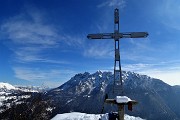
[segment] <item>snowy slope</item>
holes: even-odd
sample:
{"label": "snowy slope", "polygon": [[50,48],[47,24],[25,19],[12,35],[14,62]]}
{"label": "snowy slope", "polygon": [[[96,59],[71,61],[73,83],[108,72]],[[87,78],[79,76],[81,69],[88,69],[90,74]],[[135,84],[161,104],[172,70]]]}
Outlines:
{"label": "snowy slope", "polygon": [[16,90],[18,88],[16,88],[10,84],[8,83],[6,83],[0,82],[0,89],[5,89],[9,90],[13,89]]}
{"label": "snowy slope", "polygon": [[[98,119],[104,120],[108,120],[108,114],[101,114],[103,115],[97,114],[98,115],[94,114],[90,114],[75,112],[71,112],[73,113],[69,113],[59,114],[57,115],[53,118],[50,120],[100,120]],[[139,117],[135,117],[127,115],[125,115],[125,120],[144,120],[140,118]]]}
{"label": "snowy slope", "polygon": [[21,103],[22,99],[24,99],[28,98],[32,95],[30,94],[33,93],[38,92],[38,90],[33,88],[33,87],[18,86],[14,86],[8,83],[6,83],[0,82],[0,112],[4,111],[5,109],[10,108],[10,107],[12,103],[21,104],[22,102]]}
{"label": "snowy slope", "polygon": [[10,91],[17,90],[24,92],[38,92],[40,89],[40,87],[34,87],[30,86],[32,87],[24,86],[14,86],[8,83],[0,82],[0,92],[6,91]]}

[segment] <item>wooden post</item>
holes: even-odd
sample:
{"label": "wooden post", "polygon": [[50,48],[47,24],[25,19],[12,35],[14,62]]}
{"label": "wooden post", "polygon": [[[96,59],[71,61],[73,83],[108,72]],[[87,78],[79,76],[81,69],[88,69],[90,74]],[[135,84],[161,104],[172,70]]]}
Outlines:
{"label": "wooden post", "polygon": [[118,118],[119,116],[118,120],[124,120],[124,105],[120,104],[122,105],[118,105]]}

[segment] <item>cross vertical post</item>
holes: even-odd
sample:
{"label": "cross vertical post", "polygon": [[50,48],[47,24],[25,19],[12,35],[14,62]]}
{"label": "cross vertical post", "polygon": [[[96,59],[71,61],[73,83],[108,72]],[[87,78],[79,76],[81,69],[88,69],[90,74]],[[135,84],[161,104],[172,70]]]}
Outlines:
{"label": "cross vertical post", "polygon": [[[120,43],[118,35],[119,33],[119,10],[116,8],[114,12],[114,30],[115,38],[114,36],[115,46],[115,52],[114,67],[114,82],[113,89],[113,93],[118,93],[118,95],[123,95],[123,89],[122,74],[120,60],[120,48],[119,43]],[[116,86],[117,85],[119,86]]]}
{"label": "cross vertical post", "polygon": [[[119,30],[119,9],[116,8],[114,11],[114,33],[104,33],[92,34],[88,34],[87,37],[89,39],[114,39],[115,44],[114,45],[115,47],[114,52],[115,50],[114,67],[114,78],[113,91],[112,89],[113,93],[114,94],[122,96],[124,95],[123,86],[122,75],[120,59],[120,39],[123,38],[144,38],[148,36],[148,33],[146,32],[130,32],[120,33]],[[124,110],[124,105],[133,104],[133,105],[137,104],[137,102],[133,100],[128,102],[128,103],[119,103],[114,99],[106,99],[105,101],[106,103],[115,104],[118,106],[118,120],[124,120],[124,114],[125,108]]]}
{"label": "cross vertical post", "polygon": [[[123,90],[122,75],[120,60],[120,47],[119,42],[120,44],[119,38],[117,37],[114,37],[115,45],[115,52],[114,67],[114,80],[113,91],[113,95],[116,91],[117,93],[117,95],[123,95]],[[116,8],[114,12],[114,30],[115,36],[117,36],[119,33],[119,10]],[[118,105],[118,119],[120,120],[124,120],[124,105],[120,105],[119,107]],[[115,86],[118,85],[117,87]]]}

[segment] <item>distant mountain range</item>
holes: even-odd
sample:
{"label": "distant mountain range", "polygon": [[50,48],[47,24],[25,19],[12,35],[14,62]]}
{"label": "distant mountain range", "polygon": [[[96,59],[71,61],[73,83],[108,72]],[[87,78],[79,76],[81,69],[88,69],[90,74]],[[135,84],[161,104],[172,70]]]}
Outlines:
{"label": "distant mountain range", "polygon": [[43,95],[46,93],[46,89],[43,89],[39,87],[33,86],[13,86],[8,83],[4,83],[0,82],[0,120],[41,120],[48,120],[51,118],[52,110],[54,109],[51,105],[50,101],[46,100],[43,99]]}
{"label": "distant mountain range", "polygon": [[[145,119],[154,120],[180,120],[180,87],[175,86],[171,86],[158,79],[151,78],[145,75],[140,75],[136,73],[123,71],[122,76],[123,74],[123,80],[125,95],[133,99],[138,101],[140,103],[134,107],[133,112],[131,112],[126,109],[126,113],[130,115],[137,116]],[[77,112],[94,113],[99,114],[101,110],[103,105],[104,97],[106,93],[111,94],[112,87],[113,83],[113,74],[110,72],[104,72],[98,71],[95,73],[91,74],[87,72],[78,74],[71,78],[70,80],[59,87],[51,90],[46,94],[47,99],[51,99],[56,106],[56,110],[54,110],[54,114],[59,113],[63,113],[75,111]],[[116,110],[116,106],[113,106],[105,104],[104,113],[109,112],[112,110]]]}
{"label": "distant mountain range", "polygon": [[31,97],[32,92],[33,93],[36,93],[42,90],[43,89],[38,88],[40,87],[36,87],[20,86],[14,86],[8,83],[6,83],[0,82],[0,112],[2,112],[2,111],[11,107],[11,104],[15,103],[17,104],[21,104],[24,99]]}
{"label": "distant mountain range", "polygon": [[[103,106],[105,94],[108,94],[111,98],[115,98],[116,94],[112,94],[113,81],[113,77],[114,77],[112,72],[106,72],[98,71],[92,74],[86,72],[77,74],[68,81],[62,85],[56,88],[50,90],[46,92],[39,92],[35,90],[29,88],[23,87],[15,87],[7,83],[0,83],[0,118],[6,119],[10,119],[15,117],[19,120],[25,118],[28,120],[35,119],[40,119],[47,120],[57,115],[57,114],[73,112],[79,112],[93,114],[100,114]],[[133,111],[132,112],[125,109],[125,113],[129,115],[134,116],[140,117],[144,119],[151,120],[180,120],[180,86],[171,86],[158,79],[155,79],[145,75],[141,75],[133,72],[127,72],[123,71],[122,74],[125,95],[134,100],[138,101],[137,105],[133,107]],[[107,104],[104,104],[104,113],[106,113],[117,110],[116,106]],[[31,94],[36,92],[39,94]]]}

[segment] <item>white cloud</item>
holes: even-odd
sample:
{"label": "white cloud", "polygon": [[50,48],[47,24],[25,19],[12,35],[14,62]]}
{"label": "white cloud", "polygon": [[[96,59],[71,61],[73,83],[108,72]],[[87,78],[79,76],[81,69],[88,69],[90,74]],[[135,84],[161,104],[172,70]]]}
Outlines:
{"label": "white cloud", "polygon": [[47,88],[54,88],[58,87],[64,83],[66,81],[43,81],[42,88],[44,87]]}
{"label": "white cloud", "polygon": [[[33,45],[31,44],[40,45],[45,45],[43,46],[50,45],[56,45],[57,43],[56,38],[57,40],[57,34],[55,29],[50,25],[48,25],[41,23],[38,22],[38,23],[34,20],[33,16],[26,15],[22,14],[23,15],[16,16],[12,18],[6,22],[1,26],[1,31],[5,32],[8,38],[9,39],[14,40],[12,41],[16,44],[28,44]],[[27,20],[25,16],[27,16],[31,17],[32,20]]]}
{"label": "white cloud", "polygon": [[108,0],[102,3],[97,6],[98,8],[105,7],[120,7],[121,9],[125,7],[126,5],[126,1],[124,0]]}
{"label": "white cloud", "polygon": [[74,75],[74,71],[69,70],[53,69],[32,68],[22,67],[14,67],[13,69],[15,72],[15,77],[19,79],[30,81],[34,81],[32,82],[39,81],[54,81],[58,79],[61,81],[64,81],[68,79],[68,77],[70,77],[73,73]]}
{"label": "white cloud", "polygon": [[10,49],[15,53],[15,58],[16,62],[42,62],[57,63],[59,64],[68,63],[61,60],[56,60],[61,62],[57,62],[54,60],[46,58],[43,55],[48,51],[50,51],[50,49],[57,49],[61,47],[62,49],[65,46],[73,47],[77,48],[78,47],[82,47],[84,43],[84,38],[86,37],[78,35],[74,36],[65,33],[57,29],[54,25],[50,23],[45,21],[45,19],[47,16],[40,11],[36,9],[32,10],[26,9],[23,12],[5,21],[0,27],[1,35],[3,35],[6,40],[10,40],[11,45],[12,44]]}
{"label": "white cloud", "polygon": [[84,56],[88,57],[99,58],[110,58],[114,56],[114,46],[111,45],[114,45],[112,40],[112,44],[108,44],[108,42],[99,41],[102,43],[95,42],[95,44],[92,43],[87,46],[84,50]]}
{"label": "white cloud", "polygon": [[58,60],[46,59],[39,59],[40,62],[48,63],[59,64],[71,64],[67,61]]}
{"label": "white cloud", "polygon": [[[153,52],[156,50],[148,46],[149,42],[148,40],[138,40],[138,41],[134,39],[129,39],[125,42],[124,38],[123,40],[120,40],[120,50],[121,60],[125,60],[136,61],[142,60],[142,62],[145,62],[154,60],[153,56],[151,56],[151,54],[147,56],[147,52]],[[114,40],[112,39],[105,40],[99,39],[100,40],[96,39],[98,40],[91,40],[88,45],[87,44],[85,49],[84,47],[84,56],[88,57],[101,58],[114,58]],[[135,42],[136,41],[138,42]]]}
{"label": "white cloud", "polygon": [[81,48],[82,48],[85,43],[85,40],[86,36],[84,35],[70,35],[66,34],[62,36],[61,39],[69,46],[78,48],[76,47]]}
{"label": "white cloud", "polygon": [[9,19],[1,25],[1,31],[6,39],[12,41],[9,43],[12,43],[11,48],[15,54],[15,58],[20,62],[32,62],[40,60],[38,59],[43,59],[41,53],[51,48],[53,49],[59,46],[59,42],[60,42],[58,37],[59,37],[58,33],[56,29],[53,25],[47,24],[44,21],[43,23],[44,16],[38,11],[32,13],[28,11],[23,12],[23,13],[13,17]]}
{"label": "white cloud", "polygon": [[120,48],[121,60],[128,60],[133,61],[138,63],[139,61],[144,62],[150,62],[155,61],[156,58],[154,58],[154,54],[152,53],[156,52],[156,48],[155,50],[150,44],[151,39],[150,41],[148,38],[139,38],[135,39],[129,38],[131,39],[122,39],[121,42]]}
{"label": "white cloud", "polygon": [[144,50],[148,51],[147,50],[151,51],[155,51],[151,46],[150,48],[149,44],[151,40],[147,37],[148,38],[130,38],[128,39],[129,43],[133,46],[133,49],[136,48],[134,51],[139,50]]}
{"label": "white cloud", "polygon": [[178,71],[160,71],[158,72],[156,71],[148,73],[146,74],[152,77],[157,78],[162,80],[166,83],[170,84],[171,85],[180,85],[180,70],[176,70]]}
{"label": "white cloud", "polygon": [[[59,57],[54,58],[51,52],[61,50],[57,52],[63,52],[68,47],[73,47],[75,48],[83,46],[84,42],[81,35],[72,36],[63,32],[58,29],[52,24],[46,21],[47,15],[36,9],[32,10],[26,9],[19,14],[6,20],[5,22],[1,24],[0,29],[0,33],[4,38],[4,42],[8,41],[10,50],[14,53],[12,61],[15,67],[11,66],[14,72],[16,78],[29,81],[36,83],[39,81],[38,83],[43,83],[43,82],[49,86],[48,83],[52,85],[54,83],[62,83],[68,80],[75,72],[70,70],[60,69],[56,69],[58,65],[52,65],[55,64],[61,64],[62,67],[65,64],[70,64],[69,62]],[[56,66],[49,69],[46,68],[50,66]],[[61,84],[57,84],[57,86],[59,85]]]}
{"label": "white cloud", "polygon": [[127,71],[133,71],[140,72],[146,69],[148,69],[152,67],[154,65],[150,64],[144,64],[140,63],[138,64],[129,64],[123,65],[123,69]]}
{"label": "white cloud", "polygon": [[180,61],[166,61],[168,62],[164,62],[153,64],[145,64],[141,63],[137,64],[126,64],[122,66],[122,69],[128,71],[132,71],[142,74],[150,76],[156,78],[160,79],[167,83],[171,85],[180,85]]}
{"label": "white cloud", "polygon": [[171,28],[173,28],[177,30],[180,30],[180,25],[179,21],[180,17],[180,14],[178,14],[180,11],[180,6],[179,8],[180,1],[178,0],[166,0],[162,2],[161,3],[160,5],[158,4],[157,8],[155,13],[157,13],[157,15],[162,23],[167,26]]}

